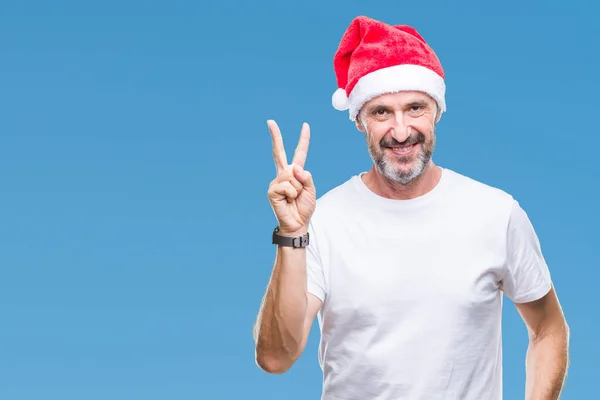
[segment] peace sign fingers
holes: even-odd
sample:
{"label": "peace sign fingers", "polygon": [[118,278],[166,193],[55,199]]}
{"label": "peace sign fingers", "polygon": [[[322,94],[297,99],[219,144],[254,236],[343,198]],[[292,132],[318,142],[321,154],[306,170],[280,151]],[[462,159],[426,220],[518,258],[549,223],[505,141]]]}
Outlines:
{"label": "peace sign fingers", "polygon": [[307,224],[316,206],[316,191],[311,174],[303,168],[306,161],[310,136],[310,129],[307,123],[303,124],[298,144],[295,150],[292,166],[288,164],[281,132],[274,120],[268,120],[267,123],[272,136],[273,155],[277,172],[276,176],[269,185],[268,197],[278,222],[281,232],[295,236],[307,231]]}

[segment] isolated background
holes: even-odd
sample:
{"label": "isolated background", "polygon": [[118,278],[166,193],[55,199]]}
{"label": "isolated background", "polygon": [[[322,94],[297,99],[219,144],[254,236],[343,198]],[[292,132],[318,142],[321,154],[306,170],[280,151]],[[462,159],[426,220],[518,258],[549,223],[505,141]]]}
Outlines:
{"label": "isolated background", "polygon": [[[598,6],[591,2],[445,2],[354,1],[250,2],[110,1],[93,3],[72,1],[2,1],[0,11],[0,396],[4,400],[136,399],[319,399],[322,377],[317,362],[317,324],[303,358],[284,376],[269,376],[255,367],[251,328],[272,267],[274,251],[269,238],[275,222],[266,197],[267,185],[275,175],[266,120],[272,118],[280,124],[289,153],[295,148],[302,122],[309,121],[313,133],[306,167],[313,173],[320,195],[370,166],[363,138],[344,114],[331,108],[331,95],[336,88],[331,59],[342,34],[353,17],[364,14],[393,24],[413,24],[436,50],[446,70],[448,110],[438,128],[437,163],[512,193],[522,204],[536,227],[572,332],[572,366],[563,399],[589,399],[597,394],[600,351],[597,341],[598,224],[598,87]],[[504,333],[505,399],[523,399],[527,333],[511,303],[506,301]]]}

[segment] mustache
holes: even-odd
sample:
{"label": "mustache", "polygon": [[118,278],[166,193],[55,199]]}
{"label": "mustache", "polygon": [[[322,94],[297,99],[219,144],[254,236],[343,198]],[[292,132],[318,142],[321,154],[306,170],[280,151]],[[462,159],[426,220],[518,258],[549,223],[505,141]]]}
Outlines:
{"label": "mustache", "polygon": [[385,147],[395,147],[405,145],[411,145],[425,142],[425,136],[421,133],[417,132],[410,135],[407,139],[402,142],[400,142],[393,138],[389,139],[383,138],[380,142],[380,146]]}

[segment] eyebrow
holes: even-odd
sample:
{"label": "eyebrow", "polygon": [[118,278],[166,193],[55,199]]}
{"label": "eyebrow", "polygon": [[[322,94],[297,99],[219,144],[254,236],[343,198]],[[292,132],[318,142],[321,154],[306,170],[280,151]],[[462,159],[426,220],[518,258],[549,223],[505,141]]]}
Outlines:
{"label": "eyebrow", "polygon": [[427,101],[423,100],[415,100],[410,102],[409,103],[408,101],[407,106],[414,106],[416,105],[425,107],[430,105]]}
{"label": "eyebrow", "polygon": [[367,108],[367,112],[369,112],[369,113],[379,109],[387,109],[394,108],[386,104],[379,103],[371,105]]}
{"label": "eyebrow", "polygon": [[[415,99],[417,100],[409,101],[402,105],[403,108],[415,106],[428,107],[430,107],[430,104],[425,100],[419,99]],[[394,107],[387,104],[381,103],[377,103],[368,107],[367,112],[370,113],[376,110],[381,109],[393,109]]]}

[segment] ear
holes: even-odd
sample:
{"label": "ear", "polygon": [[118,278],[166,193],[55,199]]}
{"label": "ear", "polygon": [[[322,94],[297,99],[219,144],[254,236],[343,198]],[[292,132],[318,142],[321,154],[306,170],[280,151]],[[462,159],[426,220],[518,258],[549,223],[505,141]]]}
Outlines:
{"label": "ear", "polygon": [[364,133],[365,131],[365,130],[359,118],[357,118],[355,122],[355,124],[357,128],[359,131]]}

